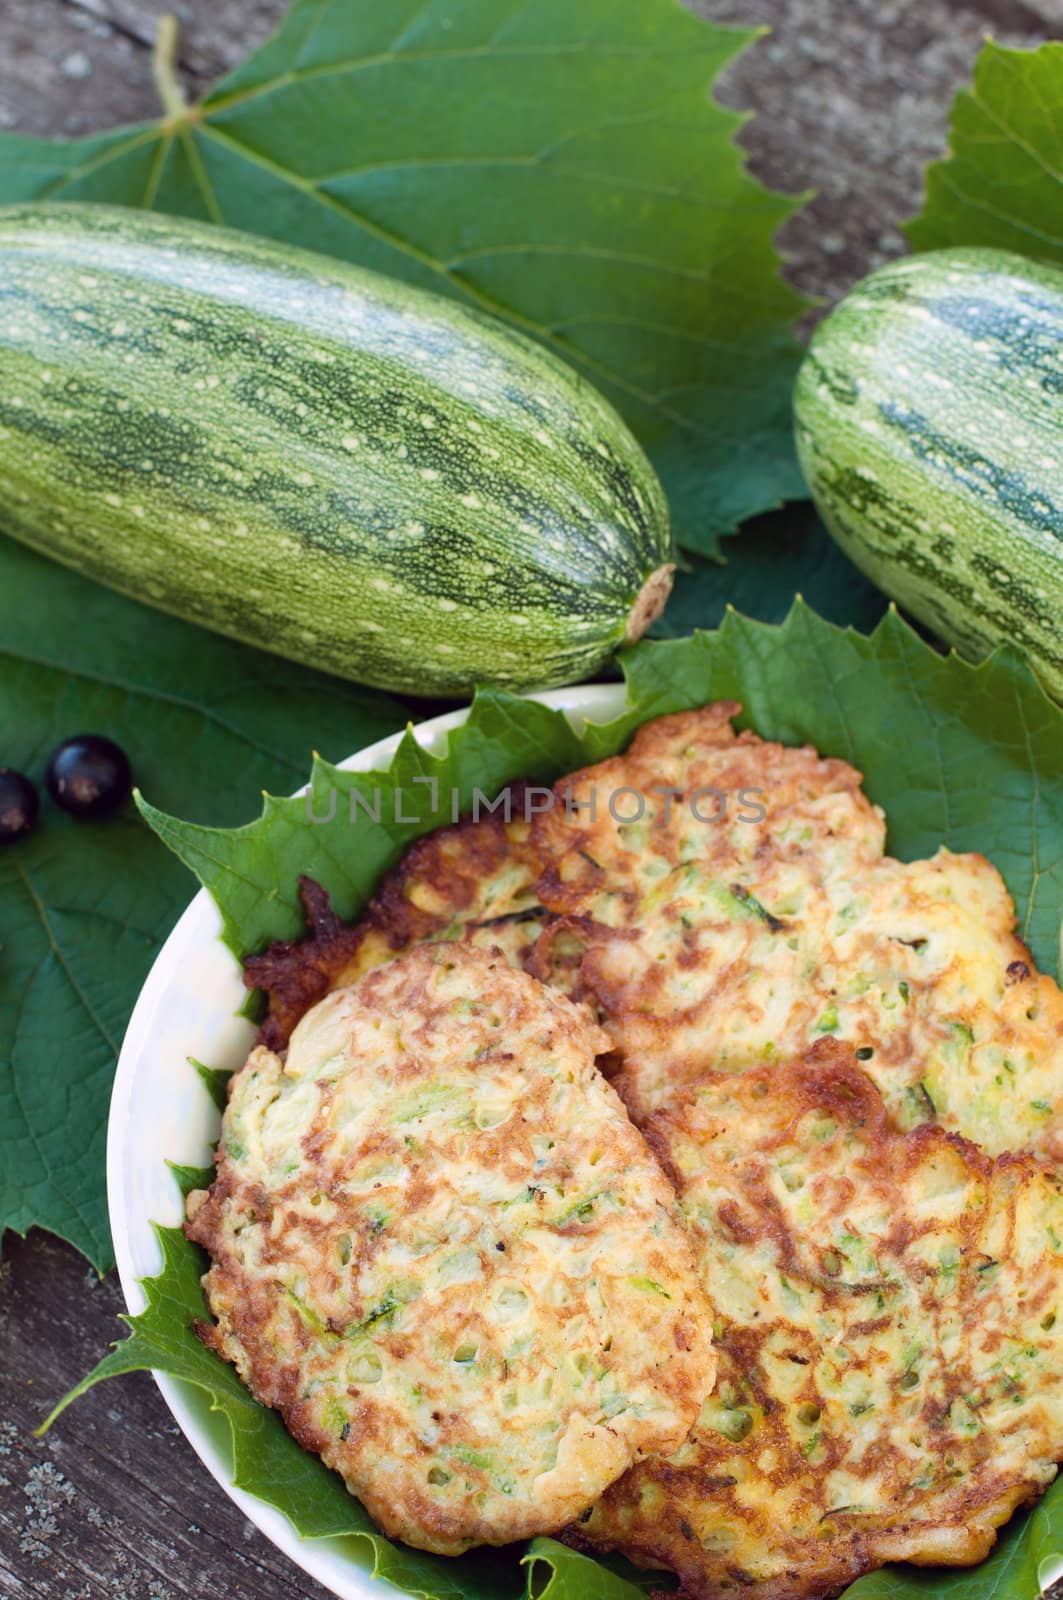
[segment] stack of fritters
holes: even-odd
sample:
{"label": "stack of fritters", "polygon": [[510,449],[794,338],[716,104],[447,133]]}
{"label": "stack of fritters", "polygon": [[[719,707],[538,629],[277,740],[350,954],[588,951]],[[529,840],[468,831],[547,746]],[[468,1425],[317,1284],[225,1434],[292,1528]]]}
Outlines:
{"label": "stack of fritters", "polygon": [[[996,1153],[1017,1147],[1063,1157],[1063,995],[1014,934],[1015,910],[1000,875],[983,856],[940,851],[929,860],[904,863],[884,855],[886,820],[860,791],[860,775],[846,763],[732,731],[733,702],[647,723],[626,754],[558,782],[555,805],[528,825],[515,794],[511,824],[496,815],[442,830],[414,844],[358,925],[342,924],[313,885],[306,885],[311,937],[275,947],[247,962],[247,981],[271,997],[263,1041],[281,1048],[291,1026],[313,1000],[419,940],[456,939],[498,948],[535,975],[594,1003],[624,1065],[618,1087],[637,1120],[708,1071],[739,1071],[764,1062],[796,1059],[826,1035],[851,1043],[902,1128],[933,1119]],[[635,795],[645,802],[639,821],[616,820],[637,810]]]}
{"label": "stack of fritters", "polygon": [[1063,997],[1014,934],[1015,911],[997,871],[981,856],[948,853],[908,864],[884,856],[886,819],[866,798],[850,765],[732,730],[733,703],[648,723],[626,754],[560,781],[552,808],[526,822],[517,792],[510,824],[497,815],[443,830],[414,846],[356,927],[339,923],[314,885],[303,885],[311,934],[248,962],[247,980],[270,995],[262,1042],[281,1051],[296,1020],[321,996],[426,941],[487,948],[588,1008],[605,1032],[600,1062],[673,1181],[709,1299],[719,1365],[716,1386],[680,1449],[636,1464],[572,1525],[567,1538],[678,1572],[689,1595],[829,1596],[861,1572],[892,1559],[966,1564],[984,1557],[996,1527],[1051,1479],[1063,1445],[1063,1203],[1052,1165],[1063,1150]]}

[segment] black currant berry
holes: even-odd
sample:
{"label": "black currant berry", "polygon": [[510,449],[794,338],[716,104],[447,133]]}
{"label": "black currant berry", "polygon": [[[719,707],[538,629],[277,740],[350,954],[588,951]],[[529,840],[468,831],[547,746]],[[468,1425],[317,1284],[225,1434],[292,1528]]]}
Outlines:
{"label": "black currant berry", "polygon": [[57,805],[74,817],[88,819],[107,815],[119,807],[131,791],[132,777],[129,761],[118,745],[102,735],[82,734],[65,740],[53,752],[45,772],[45,781],[48,792]]}
{"label": "black currant berry", "polygon": [[0,844],[12,843],[31,834],[36,822],[39,808],[39,798],[37,788],[25,775],[13,769],[2,767],[0,771]]}

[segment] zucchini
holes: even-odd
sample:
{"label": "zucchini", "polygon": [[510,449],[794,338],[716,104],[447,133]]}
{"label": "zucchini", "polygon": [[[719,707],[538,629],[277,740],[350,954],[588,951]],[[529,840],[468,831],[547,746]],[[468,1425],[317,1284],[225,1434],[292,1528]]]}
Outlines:
{"label": "zucchini", "polygon": [[672,578],[667,502],[650,464],[616,412],[591,386],[542,347],[453,301],[308,252],[189,220],[99,205],[0,207],[0,529],[107,585],[202,625],[316,667],[381,687],[427,695],[464,694],[480,681],[517,689],[573,681],[589,673],[618,646],[639,636],[663,607]]}
{"label": "zucchini", "polygon": [[799,375],[794,401],[800,461],[818,508],[833,536],[858,567],[923,623],[973,660],[1005,640],[1022,648],[1050,693],[1063,698],[1063,270],[989,248],[955,248],[899,260],[877,270],[848,294],[815,333]]}

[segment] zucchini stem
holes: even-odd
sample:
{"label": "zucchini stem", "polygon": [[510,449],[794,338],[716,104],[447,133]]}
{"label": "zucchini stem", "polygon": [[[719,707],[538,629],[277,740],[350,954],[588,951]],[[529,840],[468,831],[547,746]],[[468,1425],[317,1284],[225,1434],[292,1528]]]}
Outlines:
{"label": "zucchini stem", "polygon": [[630,612],[623,642],[628,645],[638,640],[663,611],[672,588],[675,563],[666,563],[657,568],[646,580],[638,594]]}
{"label": "zucchini stem", "polygon": [[172,122],[179,122],[188,116],[189,106],[184,90],[178,78],[176,69],[178,34],[177,18],[171,14],[164,14],[159,18],[154,44],[152,59],[153,77],[160,100],[167,119]]}

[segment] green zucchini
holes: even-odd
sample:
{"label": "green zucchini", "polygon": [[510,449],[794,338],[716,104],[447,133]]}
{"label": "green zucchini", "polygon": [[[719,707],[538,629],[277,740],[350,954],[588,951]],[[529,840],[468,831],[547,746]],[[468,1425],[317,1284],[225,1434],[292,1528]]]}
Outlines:
{"label": "green zucchini", "polygon": [[1063,271],[991,248],[956,248],[898,260],[873,273],[847,295],[815,333],[798,378],[795,399],[797,445],[809,487],[831,533],[857,566],[916,617],[972,660],[1005,640],[1022,648],[1050,693],[1063,697]]}
{"label": "green zucchini", "polygon": [[0,207],[0,529],[116,589],[205,626],[317,667],[381,687],[430,695],[464,694],[480,681],[518,689],[577,680],[646,628],[663,606],[671,583],[671,541],[665,496],[646,457],[613,408],[587,383],[541,346],[454,301],[294,248],[192,221],[92,205]]}

